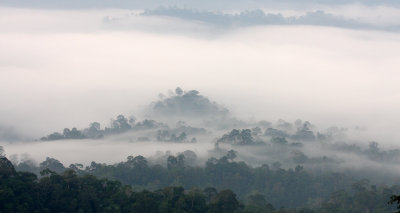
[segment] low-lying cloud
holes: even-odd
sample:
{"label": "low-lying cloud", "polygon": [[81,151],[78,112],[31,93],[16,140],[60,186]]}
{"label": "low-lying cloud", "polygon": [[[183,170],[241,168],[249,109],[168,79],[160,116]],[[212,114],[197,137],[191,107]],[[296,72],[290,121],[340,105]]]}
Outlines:
{"label": "low-lying cloud", "polygon": [[[0,23],[0,95],[2,99],[0,124],[13,127],[35,138],[69,127],[83,128],[95,120],[107,125],[109,119],[121,114],[141,116],[141,110],[157,97],[158,93],[178,86],[195,89],[228,108],[236,116],[244,119],[293,120],[300,118],[310,120],[324,127],[335,125],[349,127],[359,126],[368,128],[372,140],[395,142],[398,138],[397,127],[399,114],[398,83],[400,77],[396,69],[400,61],[397,52],[400,46],[399,34],[379,31],[343,29],[317,26],[266,26],[237,28],[226,30],[216,29],[203,23],[159,17],[130,16],[123,27],[104,22],[105,17],[120,17],[131,12],[122,10],[88,10],[80,11],[1,8]],[[160,30],[159,26],[164,26],[164,30]]]}
{"label": "low-lying cloud", "polygon": [[249,10],[237,13],[227,13],[203,11],[197,11],[189,9],[175,8],[157,8],[159,9],[147,10],[140,14],[143,16],[159,16],[174,17],[182,19],[202,22],[210,25],[227,28],[236,27],[256,26],[265,25],[303,25],[326,26],[355,29],[370,29],[377,30],[398,31],[400,27],[397,17],[392,17],[394,20],[383,20],[381,16],[379,21],[372,22],[364,17],[360,17],[343,16],[344,13],[337,15],[320,10],[309,11],[302,15],[285,16],[279,12],[277,13],[273,13],[265,12],[261,9],[255,10]]}

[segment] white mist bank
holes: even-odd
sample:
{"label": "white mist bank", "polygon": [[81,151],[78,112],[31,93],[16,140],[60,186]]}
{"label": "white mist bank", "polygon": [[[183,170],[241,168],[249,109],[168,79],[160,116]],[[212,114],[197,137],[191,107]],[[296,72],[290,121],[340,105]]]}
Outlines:
{"label": "white mist bank", "polygon": [[157,98],[157,94],[179,86],[185,89],[195,89],[211,99],[229,108],[238,118],[275,121],[281,118],[292,122],[297,119],[308,120],[320,127],[337,126],[350,128],[357,126],[366,127],[371,139],[384,143],[396,143],[400,137],[397,127],[400,123],[400,103],[399,90],[400,74],[397,69],[400,65],[400,34],[365,30],[349,30],[327,27],[303,26],[267,26],[235,29],[222,32],[202,24],[168,18],[138,17],[125,28],[104,25],[103,18],[109,15],[121,16],[128,11],[112,10],[60,10],[56,11],[1,8],[0,24],[0,95],[2,102],[0,109],[0,125],[15,127],[18,131],[35,138],[69,127],[83,128],[95,120],[107,126],[109,119],[119,114],[140,116],[141,109]]}
{"label": "white mist bank", "polygon": [[18,160],[23,160],[24,156],[34,160],[38,164],[43,161],[48,157],[57,159],[67,167],[71,164],[78,163],[88,166],[93,161],[100,163],[112,164],[126,161],[127,156],[134,156],[141,155],[145,157],[150,157],[155,156],[158,151],[165,152],[169,151],[174,155],[181,153],[187,150],[192,150],[200,157],[206,157],[208,150],[212,148],[213,144],[209,143],[200,145],[199,144],[155,142],[130,142],[122,141],[100,140],[60,140],[58,141],[19,143],[11,143],[0,142],[0,146],[3,146],[7,158],[12,158],[16,156]]}

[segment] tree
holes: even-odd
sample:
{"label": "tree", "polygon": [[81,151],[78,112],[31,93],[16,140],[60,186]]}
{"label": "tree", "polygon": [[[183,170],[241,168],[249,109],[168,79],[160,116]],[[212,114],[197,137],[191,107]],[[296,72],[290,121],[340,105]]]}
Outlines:
{"label": "tree", "polygon": [[140,156],[137,156],[131,159],[128,158],[128,162],[126,163],[130,163],[134,168],[143,169],[147,168],[148,167],[148,163],[146,159],[146,158],[142,157],[144,156],[138,155]]}
{"label": "tree", "polygon": [[13,165],[12,164],[6,157],[0,157],[0,177],[6,177],[11,176],[16,174],[16,172]]}
{"label": "tree", "polygon": [[48,141],[55,140],[59,140],[64,139],[64,135],[61,134],[57,132],[55,132],[51,134],[47,137],[42,137],[41,140],[50,140]]}
{"label": "tree", "polygon": [[63,136],[66,138],[71,138],[71,130],[69,128],[65,128],[63,131]]}
{"label": "tree", "polygon": [[204,189],[203,192],[206,198],[207,203],[208,202],[211,202],[217,197],[218,193],[218,191],[213,187],[208,187]]}
{"label": "tree", "polygon": [[182,153],[182,154],[184,157],[185,163],[192,166],[196,165],[197,157],[196,153],[190,150],[187,150]]}
{"label": "tree", "polygon": [[46,156],[46,160],[41,163],[40,164],[40,168],[45,169],[49,169],[59,173],[63,172],[65,169],[64,165],[59,161],[53,158],[47,157]]}
{"label": "tree", "polygon": [[81,131],[77,130],[77,128],[73,127],[75,128],[72,128],[70,132],[70,136],[68,137],[65,138],[76,139],[84,139],[85,137]]}
{"label": "tree", "polygon": [[171,169],[177,167],[178,163],[178,159],[174,156],[170,155],[172,156],[168,156],[167,161],[167,165],[168,169]]}
{"label": "tree", "polygon": [[175,90],[176,95],[181,96],[183,94],[183,90],[179,87],[178,86]]}
{"label": "tree", "polygon": [[101,127],[100,123],[96,122],[94,122],[90,124],[88,130],[87,128],[85,132],[88,137],[91,138],[97,139],[102,137],[103,135],[101,128]]}
{"label": "tree", "polygon": [[241,130],[233,129],[232,131],[227,134],[223,135],[222,137],[217,140],[217,142],[228,143],[235,145],[249,145],[254,144],[254,139],[251,133],[251,130],[249,129],[245,129]]}
{"label": "tree", "polygon": [[246,207],[246,210],[250,212],[257,213],[271,213],[275,211],[274,207],[271,204],[266,201],[264,195],[263,195],[259,193],[254,193],[256,194],[249,195]]}
{"label": "tree", "polygon": [[214,213],[233,213],[237,211],[239,207],[239,203],[236,198],[236,194],[235,194],[230,190],[222,190],[217,196],[210,206],[210,211]]}
{"label": "tree", "polygon": [[187,136],[185,132],[183,132],[177,137],[177,141],[180,142],[182,142],[186,140]]}
{"label": "tree", "polygon": [[181,154],[180,154],[176,157],[177,161],[177,166],[181,168],[183,168],[185,164],[185,155]]}
{"label": "tree", "polygon": [[112,126],[113,128],[118,130],[121,131],[127,130],[131,128],[131,127],[128,122],[128,119],[124,117],[126,116],[120,115],[118,115],[116,119],[112,122]]}
{"label": "tree", "polygon": [[392,195],[390,198],[390,202],[389,200],[388,204],[395,204],[397,209],[396,213],[400,213],[400,195]]}
{"label": "tree", "polygon": [[237,152],[233,150],[232,150],[228,151],[228,152],[226,156],[228,159],[232,161],[233,160],[237,157]]}
{"label": "tree", "polygon": [[4,151],[5,153],[3,146],[0,146],[0,157],[5,157]]}
{"label": "tree", "polygon": [[196,213],[203,213],[207,211],[207,205],[205,196],[202,192],[197,189],[191,189],[187,195],[188,207],[189,212]]}
{"label": "tree", "polygon": [[271,140],[272,143],[280,145],[284,145],[288,144],[288,142],[285,137],[273,137]]}

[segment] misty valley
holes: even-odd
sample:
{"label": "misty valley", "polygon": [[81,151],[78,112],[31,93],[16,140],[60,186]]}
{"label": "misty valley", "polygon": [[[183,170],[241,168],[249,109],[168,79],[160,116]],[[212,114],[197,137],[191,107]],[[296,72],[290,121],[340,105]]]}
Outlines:
{"label": "misty valley", "polygon": [[0,0],[0,213],[400,213],[400,53],[400,0]]}
{"label": "misty valley", "polygon": [[400,198],[400,148],[384,148],[377,142],[359,138],[365,129],[358,127],[353,128],[331,127],[322,130],[310,122],[297,119],[293,123],[280,119],[276,122],[254,119],[250,121],[241,120],[231,113],[229,109],[211,100],[196,90],[185,91],[179,87],[165,95],[160,93],[158,100],[147,105],[142,119],[132,116],[118,115],[106,125],[94,121],[86,128],[65,128],[61,131],[52,133],[35,140],[24,141],[16,134],[2,134],[0,168],[1,189],[0,194],[0,212],[285,212],[395,212]]}

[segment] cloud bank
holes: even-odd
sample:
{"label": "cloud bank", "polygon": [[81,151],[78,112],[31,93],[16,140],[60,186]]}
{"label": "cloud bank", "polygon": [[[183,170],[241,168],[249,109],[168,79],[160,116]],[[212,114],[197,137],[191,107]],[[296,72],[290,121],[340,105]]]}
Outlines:
{"label": "cloud bank", "polygon": [[230,112],[243,119],[265,119],[274,121],[278,119],[293,120],[300,118],[311,120],[321,126],[356,126],[367,127],[373,134],[372,140],[396,142],[399,134],[394,127],[399,125],[398,84],[400,77],[396,68],[400,61],[397,52],[400,46],[399,34],[379,31],[342,29],[318,26],[262,26],[238,28],[223,30],[201,23],[173,18],[136,16],[129,16],[124,22],[104,23],[104,17],[123,17],[132,11],[119,10],[44,10],[0,8],[0,95],[3,101],[0,107],[1,125],[12,126],[35,138],[66,127],[84,128],[92,121],[106,123],[118,114],[138,115],[143,106],[154,100],[158,93],[177,86],[200,90],[205,95],[229,107]]}
{"label": "cloud bank", "polygon": [[141,15],[146,16],[163,16],[181,18],[179,19],[197,21],[212,25],[229,28],[234,27],[256,26],[263,25],[303,25],[326,26],[355,29],[370,29],[377,30],[398,31],[400,28],[400,22],[382,23],[374,22],[376,23],[369,22],[360,18],[354,18],[346,17],[325,12],[322,10],[311,11],[299,16],[288,16],[286,17],[280,13],[267,13],[262,10],[249,10],[238,13],[230,14],[218,12],[197,11],[188,9],[174,8],[159,8],[157,9],[144,11]]}

